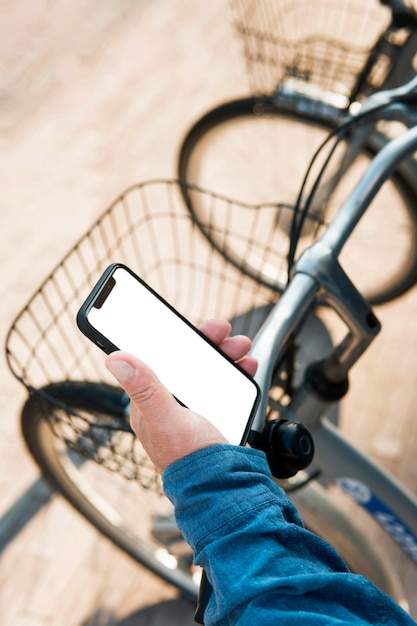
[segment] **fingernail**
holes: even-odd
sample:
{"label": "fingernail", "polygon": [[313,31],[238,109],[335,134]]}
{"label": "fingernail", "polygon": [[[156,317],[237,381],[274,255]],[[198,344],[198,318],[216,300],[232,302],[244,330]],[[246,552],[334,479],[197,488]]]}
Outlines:
{"label": "fingernail", "polygon": [[109,360],[106,364],[107,368],[112,375],[122,384],[129,382],[135,375],[135,371],[134,367],[125,361],[117,360]]}

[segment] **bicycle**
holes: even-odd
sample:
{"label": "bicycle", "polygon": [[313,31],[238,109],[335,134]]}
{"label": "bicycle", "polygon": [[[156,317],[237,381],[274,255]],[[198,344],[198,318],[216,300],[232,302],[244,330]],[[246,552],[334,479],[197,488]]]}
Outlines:
{"label": "bicycle", "polygon": [[[161,494],[161,483],[127,424],[128,399],[111,381],[104,368],[102,355],[79,334],[74,322],[77,309],[106,264],[115,260],[128,264],[195,324],[207,317],[227,317],[233,320],[233,330],[255,336],[254,351],[260,362],[257,380],[265,391],[255,426],[282,414],[307,424],[313,433],[317,452],[313,468],[284,483],[308,527],[329,539],[353,569],[366,575],[404,606],[406,597],[391,565],[339,503],[339,497],[326,483],[338,478],[341,487],[363,501],[416,562],[417,499],[348,445],[324,416],[345,390],[347,371],[375,336],[380,327],[368,303],[362,298],[339,265],[336,257],[390,171],[417,149],[417,129],[410,124],[411,129],[387,144],[377,155],[332,222],[320,239],[297,258],[283,296],[279,281],[266,285],[262,277],[243,271],[204,234],[218,235],[217,214],[229,211],[243,212],[260,208],[178,181],[153,181],[130,187],[113,203],[51,273],[18,316],[8,334],[6,350],[10,369],[31,393],[22,411],[22,431],[29,449],[49,481],[89,520],[128,554],[177,587],[191,600],[196,600],[198,573],[193,569],[192,557],[173,523],[171,507]],[[367,117],[381,114],[382,108],[399,119],[413,120],[413,92],[403,88],[368,99]],[[350,330],[334,351],[324,323],[313,313],[316,302],[335,308]],[[212,208],[203,222],[196,223],[184,201],[185,194]],[[321,368],[309,364],[324,360],[326,377],[337,385],[325,388],[326,396],[319,398]],[[295,379],[291,376],[294,336],[300,341]],[[252,249],[252,234],[246,234],[246,249]],[[145,512],[139,529],[137,511]],[[385,509],[374,509],[383,501]]]}
{"label": "bicycle", "polygon": [[[196,323],[206,317],[227,316],[233,319],[234,331],[253,335],[265,318],[273,320],[289,297],[284,294],[276,306],[277,294],[244,275],[209,245],[189,216],[181,200],[182,185],[174,181],[142,183],[128,190],[111,206],[50,275],[13,324],[7,342],[7,354],[10,368],[31,394],[22,410],[22,431],[29,450],[47,478],[86,518],[131,556],[177,587],[191,600],[195,599],[197,587],[191,562],[192,558],[173,523],[171,507],[162,495],[159,479],[129,428],[127,399],[120,389],[111,384],[104,370],[102,355],[80,335],[74,324],[76,310],[99,273],[115,257],[131,264],[170,301]],[[402,590],[389,562],[369,543],[361,530],[313,477],[300,475],[301,484],[287,483],[294,500],[308,526],[313,530],[328,537],[354,570],[366,574],[401,603],[405,602]],[[320,349],[315,345],[317,359],[324,346],[330,347],[328,336],[318,318],[311,318],[300,337],[310,359],[312,350],[309,334],[319,338]],[[230,205],[230,200],[210,194],[211,203]],[[271,409],[276,413],[278,381],[271,397]],[[138,510],[145,514],[138,529]],[[263,342],[255,341],[255,350],[262,349]],[[337,435],[325,428],[328,438]],[[208,194],[193,187],[193,193]],[[283,357],[272,359],[277,364]]]}
{"label": "bicycle", "polygon": [[[352,112],[358,111],[371,93],[405,84],[415,75],[415,55],[417,48],[417,17],[410,4],[402,1],[320,0],[314,3],[267,0],[259,4],[250,0],[230,0],[234,27],[241,41],[253,95],[221,104],[203,115],[188,131],[179,150],[178,175],[180,179],[255,206],[255,210],[228,212],[216,217],[216,230],[204,231],[208,208],[204,203],[200,205],[185,192],[184,199],[193,217],[205,236],[242,271],[275,288],[279,282],[283,291],[287,281],[287,260],[282,253],[286,248],[293,207],[299,201],[298,194],[311,157],[331,131],[348,119]],[[415,284],[417,277],[416,167],[414,161],[400,163],[394,175],[385,185],[343,251],[341,262],[371,304],[380,304],[398,297]],[[360,130],[347,130],[343,142],[339,142],[336,155],[309,210],[314,219],[305,221],[297,253],[306,248],[332,219],[336,211],[375,154],[387,141],[383,119],[376,118]],[[390,239],[383,239],[378,225],[386,220],[391,223]],[[250,250],[244,250],[247,229],[251,229],[253,242]],[[324,161],[318,161],[311,175],[314,180]],[[383,261],[388,252],[391,259],[390,267]],[[372,270],[363,274],[364,264]]]}

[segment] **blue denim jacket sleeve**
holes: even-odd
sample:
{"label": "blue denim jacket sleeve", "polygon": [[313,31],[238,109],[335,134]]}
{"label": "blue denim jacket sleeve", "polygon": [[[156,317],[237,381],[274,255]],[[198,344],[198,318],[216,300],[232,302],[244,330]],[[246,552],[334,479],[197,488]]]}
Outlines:
{"label": "blue denim jacket sleeve", "polygon": [[194,453],[169,466],[163,474],[164,490],[174,504],[178,526],[193,549],[195,563],[203,567],[214,590],[204,615],[206,626],[267,626],[271,625],[312,626],[367,624],[409,626],[415,623],[407,614],[363,577],[350,573],[341,558],[326,542],[304,529],[297,513],[285,494],[272,479],[264,454],[252,449],[228,445],[217,445]]}

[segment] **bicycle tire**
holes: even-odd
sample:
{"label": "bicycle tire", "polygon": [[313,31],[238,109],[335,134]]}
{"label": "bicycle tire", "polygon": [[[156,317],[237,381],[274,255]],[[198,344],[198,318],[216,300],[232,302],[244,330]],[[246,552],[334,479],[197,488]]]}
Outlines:
{"label": "bicycle tire", "polygon": [[[93,461],[80,457],[55,436],[50,417],[52,400],[55,419],[59,419],[59,408],[62,402],[62,410],[68,411],[70,406],[73,411],[99,412],[121,421],[123,414],[122,399],[123,393],[120,388],[101,383],[67,381],[49,385],[27,400],[22,410],[21,429],[28,449],[51,486],[67,499],[81,515],[116,545],[136,561],[179,590],[184,597],[193,602],[197,599],[198,587],[190,569],[188,574],[182,569],[173,567],[172,556],[166,553],[166,546],[157,546],[152,536],[138,536],[138,511],[148,515],[155,514],[148,502],[146,507],[140,504],[143,493],[137,490],[138,485],[131,485],[117,473],[111,477],[110,472]],[[325,489],[311,483],[291,496],[310,530],[323,536],[323,528],[328,534],[327,538],[354,570],[367,576],[396,601],[405,606],[404,595],[400,584],[391,566],[369,542],[364,541],[362,529],[356,527],[347,515],[335,505]],[[128,504],[133,504],[135,533],[121,517]],[[114,479],[117,484],[117,511],[108,500],[109,495],[114,488]],[[90,482],[95,473],[88,475],[90,463],[97,465],[99,479],[95,485]],[[167,500],[163,495],[152,493],[149,499],[154,503],[154,496]],[[105,498],[97,490],[99,485],[104,486]],[[191,554],[183,556],[185,563],[191,563]],[[343,532],[336,531],[332,525],[336,522]],[[123,427],[125,434],[130,429]],[[165,564],[168,555],[170,564]]]}
{"label": "bicycle tire", "polygon": [[[138,517],[142,519],[152,511],[151,502],[158,500],[158,510],[165,510],[169,513],[172,507],[160,491],[144,490],[136,481],[129,481],[116,472],[111,472],[95,461],[77,453],[65,444],[54,432],[51,411],[55,414],[54,421],[59,419],[59,410],[66,412],[70,409],[80,414],[97,413],[120,420],[123,412],[121,401],[123,394],[122,389],[102,383],[67,381],[49,385],[28,398],[23,408],[21,418],[21,429],[26,444],[46,480],[86,519],[105,536],[137,562],[167,582],[179,589],[182,595],[193,603],[197,598],[198,586],[180,567],[176,567],[172,556],[166,553],[148,534],[150,527],[141,534],[138,529]],[[129,499],[134,511],[134,523],[126,518]],[[123,427],[124,435],[133,439],[134,435]],[[116,500],[113,504],[110,500],[111,496]]]}
{"label": "bicycle tire", "polygon": [[[246,212],[233,206],[229,214],[210,216],[210,230],[205,227],[210,206],[195,198],[191,189],[183,187],[184,201],[194,220],[213,247],[243,272],[280,293],[286,285],[289,223],[293,206],[310,159],[330,129],[316,113],[296,110],[296,102],[290,107],[268,97],[250,97],[227,102],[208,112],[194,124],[185,137],[179,151],[178,174],[181,180],[208,188],[247,204]],[[371,304],[380,304],[395,299],[410,289],[417,282],[417,189],[412,177],[405,177],[398,169],[380,191],[342,251],[340,261],[348,275]],[[349,177],[343,176],[327,203],[328,222],[381,144],[388,139],[378,135],[378,143],[371,138],[365,150],[361,151],[349,171]],[[325,225],[321,217],[315,218],[314,212],[306,223],[301,251],[320,235]],[[240,242],[248,239],[248,231],[252,236],[252,252],[243,254]],[[274,158],[279,167],[269,167]],[[390,257],[390,266],[385,262]]]}

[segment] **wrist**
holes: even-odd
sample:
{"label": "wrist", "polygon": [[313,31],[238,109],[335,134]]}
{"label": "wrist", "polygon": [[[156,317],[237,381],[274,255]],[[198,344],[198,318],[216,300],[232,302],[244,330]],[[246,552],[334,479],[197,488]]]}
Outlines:
{"label": "wrist", "polygon": [[184,536],[195,552],[201,548],[209,536],[217,532],[232,520],[244,516],[255,507],[263,506],[279,494],[283,494],[282,490],[273,482],[264,453],[254,449],[224,444],[212,446],[190,454],[166,468],[162,476],[165,493],[174,505],[177,522]]}

